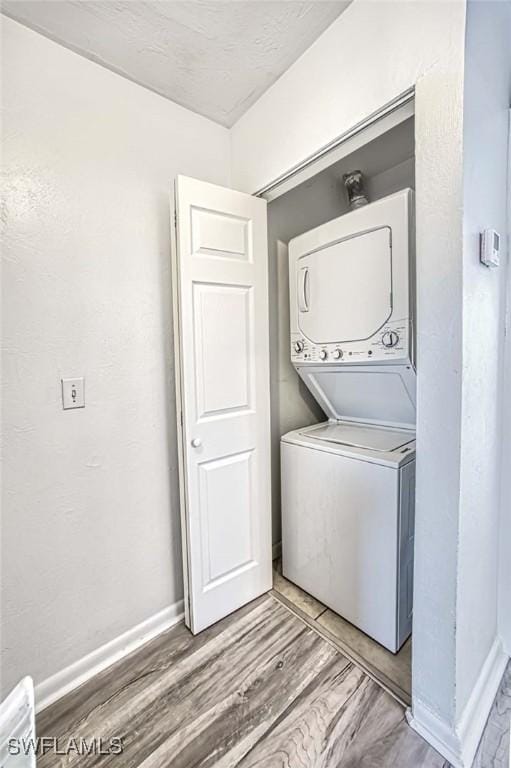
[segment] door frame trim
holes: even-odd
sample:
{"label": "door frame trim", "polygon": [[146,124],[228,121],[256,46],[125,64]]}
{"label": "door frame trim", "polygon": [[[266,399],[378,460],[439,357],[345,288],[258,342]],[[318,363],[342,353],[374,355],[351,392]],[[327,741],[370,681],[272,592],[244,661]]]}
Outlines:
{"label": "door frame trim", "polygon": [[182,377],[183,372],[180,321],[178,250],[178,232],[177,189],[175,176],[173,181],[170,198],[171,262],[173,341],[174,362],[180,361],[175,367],[174,375],[176,396],[176,420],[178,471],[178,482],[180,506],[181,551],[183,580],[183,596],[185,625],[190,626],[192,618],[191,613],[189,561],[187,556],[188,546],[188,501],[186,489],[187,471],[185,457],[185,440],[183,424],[182,390],[183,386]]}

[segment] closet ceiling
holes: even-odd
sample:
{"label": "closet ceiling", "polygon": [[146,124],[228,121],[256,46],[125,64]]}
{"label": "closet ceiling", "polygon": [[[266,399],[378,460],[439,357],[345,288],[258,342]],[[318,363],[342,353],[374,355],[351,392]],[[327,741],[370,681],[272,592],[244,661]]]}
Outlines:
{"label": "closet ceiling", "polygon": [[313,3],[294,0],[223,0],[44,0],[3,0],[2,9],[5,14],[58,42],[126,77],[190,109],[226,126],[231,126],[259,97],[313,42],[349,4],[349,0],[317,0]]}

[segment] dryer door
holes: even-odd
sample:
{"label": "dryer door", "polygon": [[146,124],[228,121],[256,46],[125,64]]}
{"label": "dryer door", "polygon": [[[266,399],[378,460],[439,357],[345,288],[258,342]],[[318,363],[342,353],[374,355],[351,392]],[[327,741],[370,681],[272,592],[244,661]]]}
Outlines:
{"label": "dryer door", "polygon": [[385,226],[337,241],[304,255],[298,259],[296,273],[297,285],[298,323],[301,333],[314,344],[339,343],[369,339],[382,328],[392,315],[392,264],[391,229]]}

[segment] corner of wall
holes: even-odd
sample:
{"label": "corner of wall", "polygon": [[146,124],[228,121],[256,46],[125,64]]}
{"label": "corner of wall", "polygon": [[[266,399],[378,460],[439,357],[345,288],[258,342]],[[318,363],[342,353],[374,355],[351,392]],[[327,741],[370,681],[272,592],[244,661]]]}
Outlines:
{"label": "corner of wall", "polygon": [[465,768],[470,768],[473,762],[477,748],[496,695],[508,661],[508,656],[505,652],[500,638],[496,637],[488,654],[482,666],[471,695],[457,721],[456,730],[460,746],[461,765]]}
{"label": "corner of wall", "polygon": [[447,722],[439,715],[435,713],[414,695],[412,709],[407,710],[406,717],[409,725],[435,749],[448,760],[453,768],[466,768],[461,759],[461,744],[452,724]]}
{"label": "corner of wall", "polygon": [[499,638],[496,638],[480,672],[470,697],[460,717],[453,723],[446,722],[441,716],[435,713],[416,697],[414,697],[412,711],[408,710],[406,714],[409,725],[436,749],[455,768],[471,768],[482,734],[508,661],[508,657]]}

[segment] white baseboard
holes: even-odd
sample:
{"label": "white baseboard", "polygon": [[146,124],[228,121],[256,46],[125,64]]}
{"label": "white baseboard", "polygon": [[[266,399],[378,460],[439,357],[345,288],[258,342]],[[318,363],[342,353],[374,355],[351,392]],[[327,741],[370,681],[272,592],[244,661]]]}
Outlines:
{"label": "white baseboard", "polygon": [[272,549],[272,560],[274,560],[280,557],[281,555],[281,543],[280,541],[278,542],[273,544]]}
{"label": "white baseboard", "polygon": [[463,766],[471,766],[477,750],[481,736],[497,693],[508,661],[508,657],[504,650],[501,639],[497,636],[482,667],[478,678],[458,723],[458,731],[462,749]]}
{"label": "white baseboard", "polygon": [[406,714],[409,725],[446,759],[455,768],[464,768],[460,758],[461,752],[459,738],[452,725],[448,724],[440,717],[420,702],[414,700],[412,705],[413,711],[407,710]]}
{"label": "white baseboard", "polygon": [[38,684],[35,688],[36,712],[41,711],[106,668],[118,661],[181,620],[183,616],[183,601],[181,600],[157,613],[135,626]]}
{"label": "white baseboard", "polygon": [[496,638],[484,663],[470,697],[456,726],[448,723],[420,702],[413,700],[413,712],[407,711],[407,718],[410,725],[420,735],[456,768],[471,768],[479,742],[505,670],[508,658],[502,646],[500,638]]}

